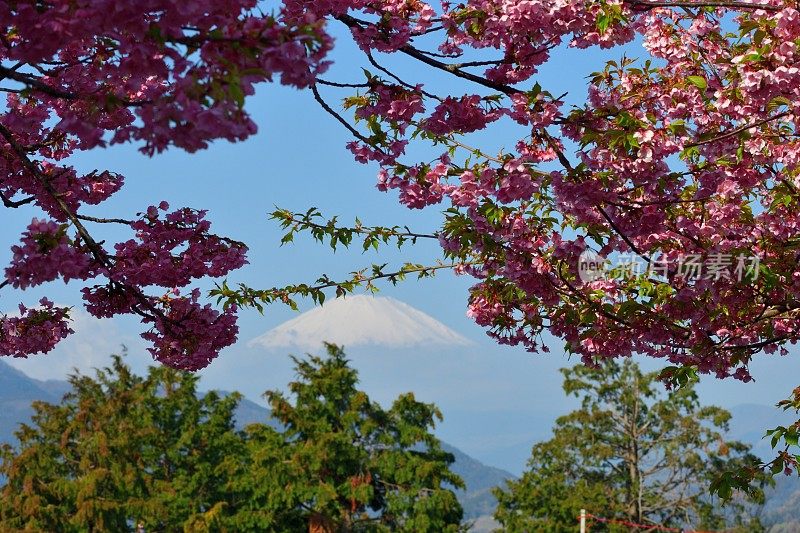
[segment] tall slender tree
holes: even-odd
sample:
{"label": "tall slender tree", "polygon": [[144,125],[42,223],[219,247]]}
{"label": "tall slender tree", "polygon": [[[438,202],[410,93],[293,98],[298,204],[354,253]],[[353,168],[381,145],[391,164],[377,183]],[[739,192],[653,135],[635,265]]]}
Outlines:
{"label": "tall slender tree", "polygon": [[758,531],[761,527],[753,512],[764,498],[761,489],[735,495],[727,507],[708,493],[709,484],[724,471],[741,469],[757,464],[757,458],[749,454],[749,446],[724,437],[731,414],[721,408],[701,405],[692,385],[664,393],[655,373],[644,373],[629,359],[622,363],[610,362],[598,368],[580,366],[563,370],[565,392],[581,399],[581,407],[556,421],[551,440],[534,445],[526,472],[521,479],[509,482],[507,488],[494,491],[499,501],[495,517],[511,531],[547,530],[574,531],[579,510],[584,508],[604,517],[640,524],[713,529],[730,526],[746,527],[745,531]]}

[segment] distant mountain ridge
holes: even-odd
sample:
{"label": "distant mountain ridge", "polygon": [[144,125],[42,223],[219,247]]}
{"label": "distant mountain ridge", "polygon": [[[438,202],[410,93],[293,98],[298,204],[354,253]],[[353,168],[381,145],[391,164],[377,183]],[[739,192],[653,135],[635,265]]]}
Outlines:
{"label": "distant mountain ridge", "polygon": [[31,402],[38,400],[54,403],[58,403],[63,395],[70,387],[66,381],[57,381],[53,380],[43,381],[34,379],[0,360],[0,442],[10,442],[14,440],[14,433],[21,422],[28,422],[33,412]]}

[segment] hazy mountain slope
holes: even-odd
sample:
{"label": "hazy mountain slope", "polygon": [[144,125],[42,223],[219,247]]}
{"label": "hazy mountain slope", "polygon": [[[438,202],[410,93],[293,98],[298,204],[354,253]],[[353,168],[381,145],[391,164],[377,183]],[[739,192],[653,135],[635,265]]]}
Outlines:
{"label": "hazy mountain slope", "polygon": [[[776,451],[772,449],[768,439],[763,439],[766,430],[775,428],[780,425],[787,426],[797,420],[796,416],[777,407],[757,404],[743,404],[729,409],[733,416],[730,425],[730,433],[733,438],[750,444],[756,454],[764,460],[772,460],[776,455]],[[800,478],[796,475],[789,476],[777,475],[775,487],[767,489],[762,518],[765,524],[771,524],[770,533],[795,533],[800,531]]]}
{"label": "hazy mountain slope", "polygon": [[754,404],[742,404],[729,409],[732,415],[730,426],[730,434],[732,438],[751,444],[754,453],[763,459],[770,459],[774,457],[774,453],[771,447],[769,439],[763,439],[766,430],[775,428],[780,425],[787,426],[798,420],[792,414],[774,406]]}
{"label": "hazy mountain slope", "polygon": [[33,411],[30,403],[36,400],[41,400],[51,402],[58,402],[63,394],[69,387],[66,382],[36,380],[13,368],[4,362],[0,361],[0,441],[8,442],[14,439],[13,433],[20,423],[29,421]]}
{"label": "hazy mountain slope", "polygon": [[467,491],[460,491],[459,498],[465,510],[465,518],[475,519],[481,516],[493,514],[496,504],[496,500],[490,491],[493,487],[503,485],[506,480],[515,478],[512,474],[504,470],[486,465],[467,455],[453,446],[443,443],[443,448],[448,452],[454,455],[455,461],[452,468],[464,481],[467,487]]}
{"label": "hazy mountain slope", "polygon": [[774,488],[768,490],[766,496],[766,503],[763,510],[763,519],[764,523],[773,525],[769,533],[787,533],[800,531],[800,486],[800,479],[796,475],[788,476],[779,475],[775,478],[776,484]]}

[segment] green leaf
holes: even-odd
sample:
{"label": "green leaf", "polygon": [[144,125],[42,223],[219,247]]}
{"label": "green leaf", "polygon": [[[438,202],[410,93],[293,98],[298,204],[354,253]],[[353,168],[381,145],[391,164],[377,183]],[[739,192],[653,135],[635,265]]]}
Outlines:
{"label": "green leaf", "polygon": [[688,81],[693,85],[702,90],[705,90],[708,86],[707,80],[701,76],[692,75],[687,77],[687,81]]}
{"label": "green leaf", "polygon": [[726,481],[721,483],[717,488],[717,493],[720,498],[724,500],[730,499],[732,495],[732,488],[729,482]]}
{"label": "green leaf", "polygon": [[604,14],[599,15],[597,19],[596,26],[599,32],[602,36],[606,32],[611,23],[612,19],[608,14],[602,13]]}
{"label": "green leaf", "polygon": [[798,446],[799,435],[797,429],[791,426],[784,435],[784,439],[787,444],[791,446]]}
{"label": "green leaf", "polygon": [[767,107],[768,111],[773,111],[779,107],[784,106],[791,107],[792,103],[787,97],[783,96],[778,96],[769,101]]}

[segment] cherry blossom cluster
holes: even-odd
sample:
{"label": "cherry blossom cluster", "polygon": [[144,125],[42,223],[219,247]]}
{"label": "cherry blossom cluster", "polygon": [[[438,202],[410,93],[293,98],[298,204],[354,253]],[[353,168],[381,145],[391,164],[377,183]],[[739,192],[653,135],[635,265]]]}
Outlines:
{"label": "cherry blossom cluster", "polygon": [[[255,133],[255,126],[243,108],[244,97],[254,93],[253,85],[279,76],[284,84],[306,88],[327,65],[325,57],[332,43],[314,16],[296,17],[289,23],[262,14],[254,0],[201,1],[187,4],[173,0],[73,2],[66,0],[51,1],[45,8],[33,0],[4,4],[0,10],[0,24],[8,36],[0,56],[4,62],[18,67],[4,67],[5,78],[29,87],[35,98],[9,99],[10,116],[21,111],[29,122],[26,133],[35,137],[55,133],[67,136],[65,149],[84,149],[132,140],[142,141],[142,150],[150,154],[174,145],[190,151],[206,148],[209,141],[220,138],[239,141]],[[55,128],[48,128],[43,120],[57,118]]]}
{"label": "cherry blossom cluster", "polygon": [[0,318],[0,356],[25,357],[34,353],[46,353],[53,349],[62,339],[67,337],[72,331],[69,326],[69,308],[57,307],[44,297],[40,302],[40,307],[33,309],[28,308],[23,305],[19,305],[19,316],[7,316]]}
{"label": "cherry blossom cluster", "polygon": [[155,359],[168,366],[185,370],[194,371],[204,368],[216,357],[222,349],[233,344],[237,340],[236,309],[231,307],[220,313],[209,304],[203,305],[199,303],[200,293],[199,289],[194,289],[188,297],[181,297],[176,290],[174,296],[166,295],[157,303],[162,312],[147,320],[153,324],[152,329],[142,334],[143,338],[152,342],[154,347],[148,349]]}
{"label": "cherry blossom cluster", "polygon": [[455,132],[468,133],[484,129],[490,123],[500,118],[503,114],[496,110],[486,110],[482,105],[482,98],[477,95],[466,95],[460,98],[447,97],[439,104],[431,115],[423,122],[423,127],[426,131],[438,135],[445,135]]}
{"label": "cherry blossom cluster", "polygon": [[169,288],[185,287],[194,279],[206,277],[222,277],[246,264],[246,246],[209,234],[210,222],[204,219],[206,212],[186,208],[166,214],[162,220],[157,211],[168,211],[169,205],[163,201],[158,208],[150,206],[143,218],[131,224],[136,238],[115,245],[115,261],[112,279],[142,286],[157,286]]}
{"label": "cherry blossom cluster", "polygon": [[[194,280],[210,277],[222,277],[246,264],[246,248],[243,244],[209,233],[210,224],[205,218],[205,212],[184,208],[170,213],[168,203],[162,202],[158,207],[152,206],[131,227],[135,232],[135,239],[117,244],[107,274],[108,284],[83,288],[87,311],[100,318],[133,313],[141,315],[145,324],[152,324],[152,328],[141,336],[155,345],[150,350],[154,357],[161,362],[177,368],[197,370],[206,366],[218,355],[220,350],[236,342],[236,310],[233,306],[222,313],[198,302],[200,294],[198,289],[192,290],[189,297],[181,297],[178,288],[187,286]],[[157,297],[146,295],[142,289],[151,286],[165,287],[171,290],[166,296]],[[167,212],[162,218],[160,212]]]}
{"label": "cherry blossom cluster", "polygon": [[[178,297],[177,289],[204,277],[221,277],[246,264],[246,247],[242,244],[209,233],[210,225],[202,211],[183,209],[160,215],[160,211],[168,212],[169,206],[163,201],[159,207],[150,207],[142,218],[130,224],[137,238],[115,245],[115,254],[93,253],[87,246],[67,238],[68,225],[50,221],[34,220],[23,235],[22,244],[13,247],[14,258],[6,271],[6,282],[20,289],[58,279],[65,281],[106,278],[106,284],[83,288],[87,311],[100,318],[109,318],[119,314],[140,314],[144,323],[153,323],[152,329],[141,336],[154,343],[153,355],[158,360],[176,367],[195,370],[206,366],[222,348],[235,343],[237,330],[235,307],[221,313],[198,303],[199,291],[195,289],[189,298]],[[67,313],[44,300],[41,309],[31,310],[21,307],[22,318],[5,318],[2,341],[6,343],[3,354],[17,356],[48,351],[71,332],[67,326]],[[156,297],[146,294],[144,289],[151,286],[168,287],[175,293],[175,297]]]}
{"label": "cherry blossom cluster", "polygon": [[92,257],[80,246],[70,241],[66,232],[67,226],[55,222],[34,219],[22,236],[22,244],[12,247],[13,258],[10,266],[6,268],[5,275],[7,281],[16,288],[23,289],[60,278],[66,282],[72,279],[86,280],[91,275]]}

